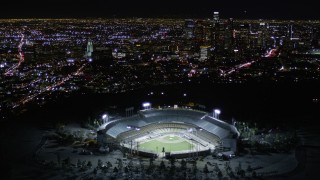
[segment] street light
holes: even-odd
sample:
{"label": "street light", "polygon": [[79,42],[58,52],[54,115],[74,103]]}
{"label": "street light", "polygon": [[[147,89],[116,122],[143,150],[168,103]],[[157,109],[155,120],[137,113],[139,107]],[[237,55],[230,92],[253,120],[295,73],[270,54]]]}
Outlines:
{"label": "street light", "polygon": [[220,116],[221,112],[219,109],[215,109],[214,112],[213,116],[215,117],[213,118],[219,119],[219,114]]}

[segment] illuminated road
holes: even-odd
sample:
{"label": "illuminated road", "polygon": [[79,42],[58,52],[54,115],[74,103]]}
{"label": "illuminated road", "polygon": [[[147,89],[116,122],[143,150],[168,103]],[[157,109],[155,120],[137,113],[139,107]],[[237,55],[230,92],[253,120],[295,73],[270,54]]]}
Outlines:
{"label": "illuminated road", "polygon": [[4,75],[9,76],[9,75],[13,75],[14,71],[18,68],[25,59],[24,56],[24,52],[23,54],[22,48],[24,44],[24,34],[21,34],[21,38],[18,46],[19,58],[19,62],[11,67],[12,68],[7,69],[5,73],[4,74]]}
{"label": "illuminated road", "polygon": [[[234,67],[226,71],[220,70],[221,72],[221,76],[225,77],[230,75],[238,70],[240,70],[240,69],[249,67],[254,63],[258,61],[259,60],[254,60],[256,61],[247,62],[239,65],[237,65]],[[279,54],[278,49],[270,49],[263,57],[267,58],[278,57],[280,56],[280,52]],[[260,60],[262,59],[258,59]]]}
{"label": "illuminated road", "polygon": [[[13,103],[12,108],[16,108],[27,103],[32,101],[37,97],[47,92],[49,92],[50,95],[56,87],[63,85],[66,81],[70,80],[73,76],[77,76],[81,74],[83,69],[87,64],[87,62],[86,62],[79,68],[74,72],[68,75],[61,80],[53,84],[43,88],[39,91],[29,95],[23,98],[19,101],[15,103]],[[25,42],[24,43],[25,38],[24,34],[21,33],[21,37],[20,41],[18,45],[18,50],[19,62],[6,70],[4,74],[6,76],[10,76],[14,74],[14,73],[25,60],[24,53],[22,49],[23,46]],[[37,83],[41,82],[41,78],[39,78],[27,83],[21,84],[20,88],[24,88],[28,89],[28,87],[34,87],[36,83]]]}
{"label": "illuminated road", "polygon": [[51,93],[54,88],[64,84],[67,81],[74,76],[77,76],[81,74],[83,69],[88,63],[84,63],[81,67],[77,69],[78,70],[70,74],[66,77],[59,81],[49,86],[43,88],[37,93],[35,93],[31,95],[29,95],[13,105],[13,108],[16,108],[29,102],[33,100],[38,96],[43,94],[47,92],[51,92],[49,94]]}
{"label": "illuminated road", "polygon": [[238,65],[237,65],[234,67],[226,71],[220,70],[222,72],[221,75],[222,76],[224,76],[225,77],[230,75],[238,70],[240,70],[240,69],[249,67],[254,63],[257,61],[250,61],[252,62],[248,62]]}
{"label": "illuminated road", "polygon": [[270,58],[275,57],[281,55],[279,54],[278,53],[278,49],[271,49],[264,57]]}

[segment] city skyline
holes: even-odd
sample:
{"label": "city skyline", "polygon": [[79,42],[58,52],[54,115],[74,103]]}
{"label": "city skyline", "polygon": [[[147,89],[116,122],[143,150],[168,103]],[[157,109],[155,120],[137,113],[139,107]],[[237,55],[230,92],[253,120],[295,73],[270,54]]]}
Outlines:
{"label": "city skyline", "polygon": [[204,0],[189,2],[184,2],[164,0],[160,2],[148,2],[143,0],[129,1],[113,1],[113,2],[97,0],[92,0],[89,4],[82,1],[78,2],[71,0],[61,1],[63,0],[50,0],[43,3],[39,3],[33,0],[27,1],[18,0],[16,1],[7,1],[2,3],[5,8],[1,14],[0,18],[84,18],[89,17],[96,18],[125,17],[169,17],[192,18],[211,18],[212,11],[220,11],[222,18],[228,18],[232,17],[242,19],[319,19],[320,16],[317,12],[317,8],[312,1],[307,0],[302,4],[296,4],[287,0],[278,2],[273,2],[246,0],[240,2],[226,1],[225,2]]}
{"label": "city skyline", "polygon": [[257,2],[246,0],[240,2],[199,0],[191,2],[177,2],[165,0],[157,2],[136,1],[127,2],[49,0],[40,5],[33,0],[25,1],[2,2],[3,11],[0,15],[0,117],[1,128],[0,169],[5,172],[0,175],[2,179],[99,179],[254,179],[304,179],[308,177],[316,177],[320,162],[319,127],[315,125],[320,118],[320,20],[315,7],[306,0],[303,6],[289,2]]}
{"label": "city skyline", "polygon": [[[139,19],[135,18],[127,19],[81,19],[1,20],[0,33],[2,37],[0,43],[0,71],[3,75],[2,88],[0,92],[2,96],[1,111],[13,115],[13,111],[19,111],[30,104],[34,103],[41,106],[54,99],[60,99],[67,95],[82,93],[87,94],[96,94],[121,93],[144,88],[180,84],[184,84],[186,88],[196,84],[201,84],[206,87],[218,84],[266,84],[273,83],[285,84],[316,83],[320,81],[319,68],[319,39],[318,23],[314,21],[276,21],[242,20],[235,21],[231,19],[219,21],[220,15],[212,13],[215,23],[210,19],[195,20],[189,19]],[[319,97],[316,93],[309,97],[301,98],[313,106],[319,103]]]}

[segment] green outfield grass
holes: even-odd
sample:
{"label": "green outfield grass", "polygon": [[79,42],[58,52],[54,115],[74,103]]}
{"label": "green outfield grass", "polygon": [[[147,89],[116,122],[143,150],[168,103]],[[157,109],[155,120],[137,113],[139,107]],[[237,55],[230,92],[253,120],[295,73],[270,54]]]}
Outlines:
{"label": "green outfield grass", "polygon": [[[139,147],[140,150],[144,150],[151,151],[155,153],[160,153],[162,152],[162,148],[164,147],[166,152],[182,151],[186,150],[187,151],[194,147],[193,146],[193,145],[188,142],[182,138],[181,138],[177,136],[167,136],[163,137],[157,138],[156,139],[143,143],[140,144]],[[161,142],[161,140],[169,141],[167,143]],[[180,142],[177,142],[178,141]]]}

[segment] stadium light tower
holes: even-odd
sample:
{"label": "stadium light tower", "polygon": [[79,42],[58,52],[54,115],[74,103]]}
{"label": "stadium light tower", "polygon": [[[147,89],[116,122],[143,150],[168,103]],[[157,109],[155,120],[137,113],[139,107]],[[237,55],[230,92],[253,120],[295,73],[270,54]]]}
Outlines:
{"label": "stadium light tower", "polygon": [[214,118],[219,119],[219,115],[221,114],[221,110],[218,109],[214,109],[213,116]]}
{"label": "stadium light tower", "polygon": [[147,102],[143,103],[142,105],[144,109],[144,110],[149,109],[151,109],[151,103]]}
{"label": "stadium light tower", "polygon": [[103,123],[106,123],[108,120],[108,115],[107,114],[103,114],[102,117]]}

